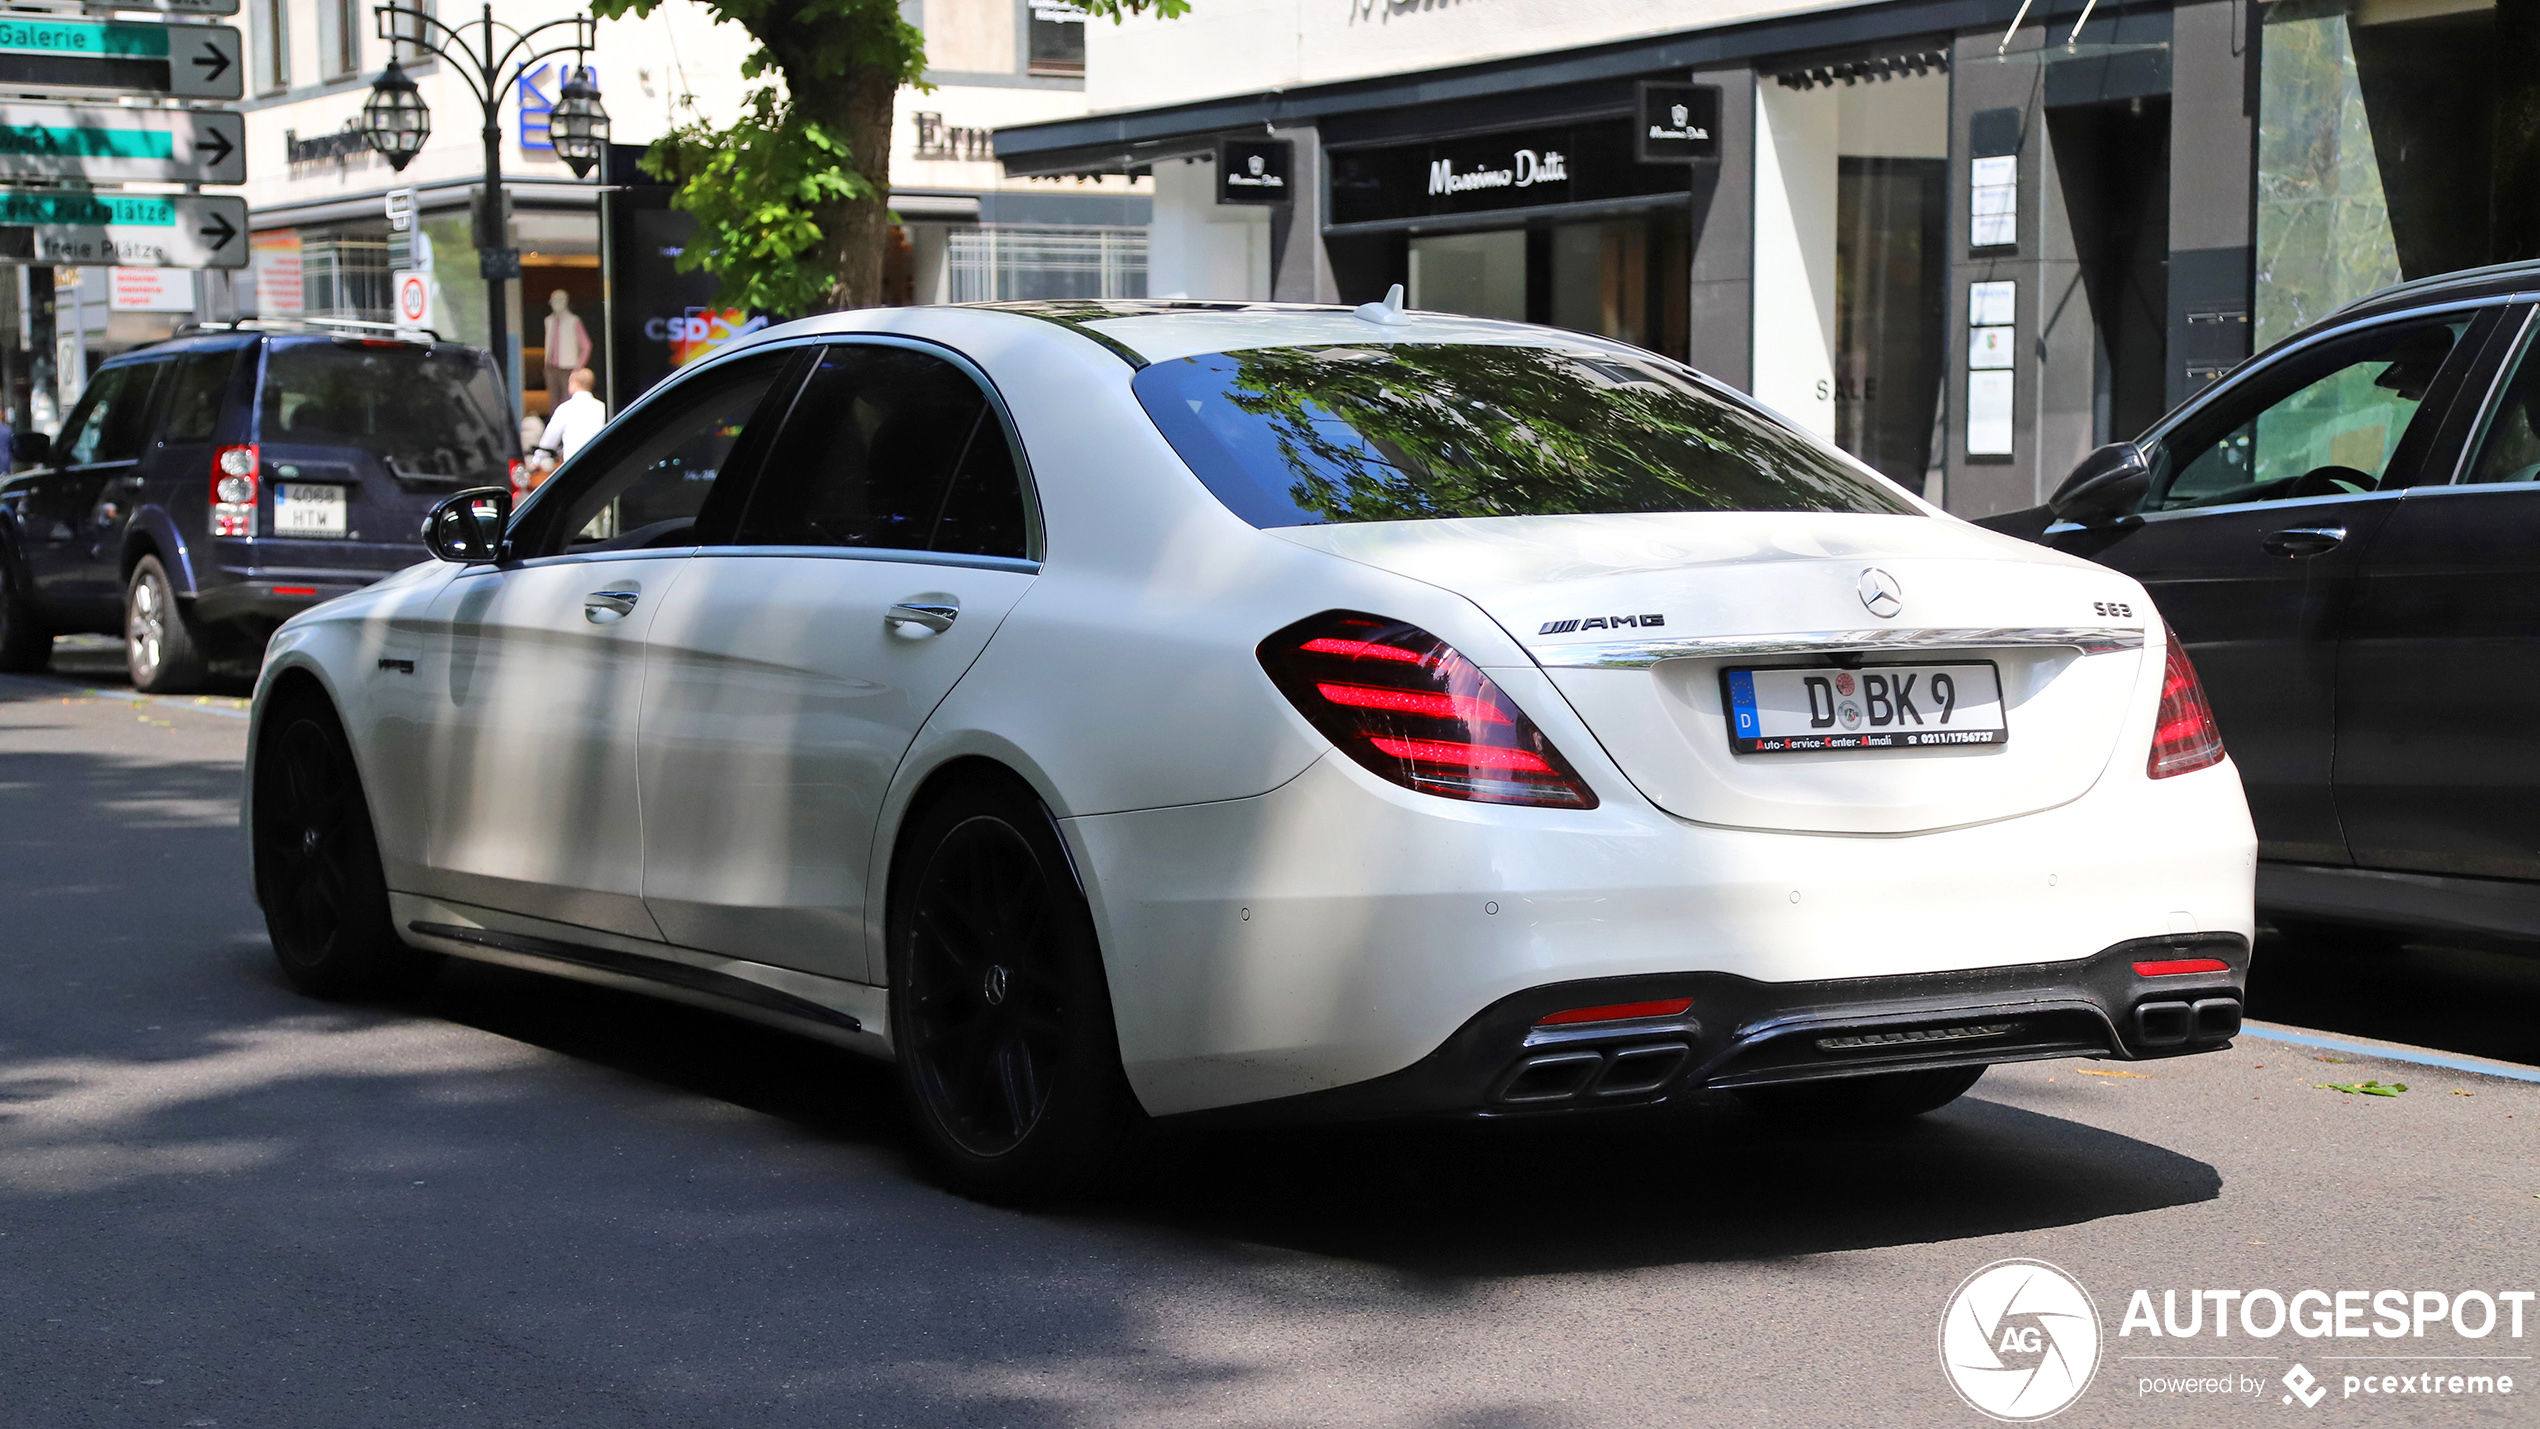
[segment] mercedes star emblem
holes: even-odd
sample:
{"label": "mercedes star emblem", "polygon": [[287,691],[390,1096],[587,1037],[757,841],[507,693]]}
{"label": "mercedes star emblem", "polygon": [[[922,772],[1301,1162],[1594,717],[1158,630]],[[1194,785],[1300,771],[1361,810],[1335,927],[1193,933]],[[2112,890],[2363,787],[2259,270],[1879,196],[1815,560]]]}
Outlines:
{"label": "mercedes star emblem", "polygon": [[1856,591],[1865,608],[1882,619],[1893,619],[1902,610],[1902,592],[1900,583],[1883,569],[1872,567],[1863,569],[1856,583]]}

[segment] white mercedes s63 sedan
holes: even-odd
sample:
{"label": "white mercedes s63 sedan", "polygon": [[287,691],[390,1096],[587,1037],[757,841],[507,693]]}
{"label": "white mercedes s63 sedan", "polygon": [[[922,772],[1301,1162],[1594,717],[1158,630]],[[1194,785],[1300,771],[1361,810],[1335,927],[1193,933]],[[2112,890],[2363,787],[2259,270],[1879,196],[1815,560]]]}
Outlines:
{"label": "white mercedes s63 sedan", "polygon": [[294,618],[274,636],[256,695],[247,821],[257,894],[287,976],[315,995],[362,995],[411,984],[449,956],[508,964],[704,1004],[890,1059],[940,1172],[973,1194],[1026,1197],[1080,1184],[1150,1120],[1566,1116],[1727,1091],[1765,1111],[1851,1118],[1915,1115],[1956,1098],[1992,1063],[2056,1057],[2153,1058],[2221,1049],[2238,1029],[2252,933],[2253,828],[2194,672],[2133,580],[1947,516],[1717,382],[1630,346],[1534,326],[1368,307],[1086,302],[855,311],[782,325],[696,364],[646,395],[517,508],[494,490],[454,496],[425,529],[433,560]]}

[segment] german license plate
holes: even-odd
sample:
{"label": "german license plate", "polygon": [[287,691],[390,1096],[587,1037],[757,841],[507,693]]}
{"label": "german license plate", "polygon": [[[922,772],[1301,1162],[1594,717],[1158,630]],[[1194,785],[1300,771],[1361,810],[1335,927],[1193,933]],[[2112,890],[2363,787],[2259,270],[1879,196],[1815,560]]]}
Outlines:
{"label": "german license plate", "polygon": [[1726,669],[1722,675],[1731,744],[1736,753],[1870,750],[2007,743],[2007,729],[1996,666],[1986,663],[1875,666],[1856,669],[1813,668]]}
{"label": "german license plate", "polygon": [[274,505],[274,532],[279,537],[342,538],[348,531],[346,488],[342,485],[289,482],[276,485]]}

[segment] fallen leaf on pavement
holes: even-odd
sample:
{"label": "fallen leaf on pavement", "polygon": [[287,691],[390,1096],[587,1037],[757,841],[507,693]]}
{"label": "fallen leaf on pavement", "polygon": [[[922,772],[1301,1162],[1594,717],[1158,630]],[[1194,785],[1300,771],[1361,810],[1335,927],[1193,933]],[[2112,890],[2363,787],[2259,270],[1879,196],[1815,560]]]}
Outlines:
{"label": "fallen leaf on pavement", "polygon": [[2398,1095],[2408,1090],[2406,1084],[2384,1084],[2374,1080],[2359,1083],[2331,1084],[2317,1084],[2318,1088],[2336,1090],[2342,1093],[2370,1095],[2388,1097]]}
{"label": "fallen leaf on pavement", "polygon": [[2115,1078],[2152,1079],[2148,1074],[2121,1070],[2079,1069],[2077,1074]]}

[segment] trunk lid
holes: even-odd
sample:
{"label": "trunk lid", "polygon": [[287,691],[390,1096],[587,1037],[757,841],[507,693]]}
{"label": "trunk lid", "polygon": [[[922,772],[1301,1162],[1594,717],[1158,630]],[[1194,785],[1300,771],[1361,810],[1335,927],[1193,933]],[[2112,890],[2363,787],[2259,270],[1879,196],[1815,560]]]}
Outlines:
{"label": "trunk lid", "polygon": [[[1808,513],[1694,513],[1651,515],[1544,516],[1283,527],[1281,538],[1452,590],[1472,600],[1527,647],[1622,772],[1661,809],[1701,823],[1791,831],[1897,835],[1983,822],[2057,806],[2086,793],[2107,765],[2136,698],[2149,603],[2136,583],[2104,568],[1946,518]],[[1730,747],[1725,669],[1989,663],[1998,669],[2008,740],[1998,744],[1739,755]],[[1894,615],[1875,614],[1865,601],[1865,572],[1883,572],[1901,598]]]}

